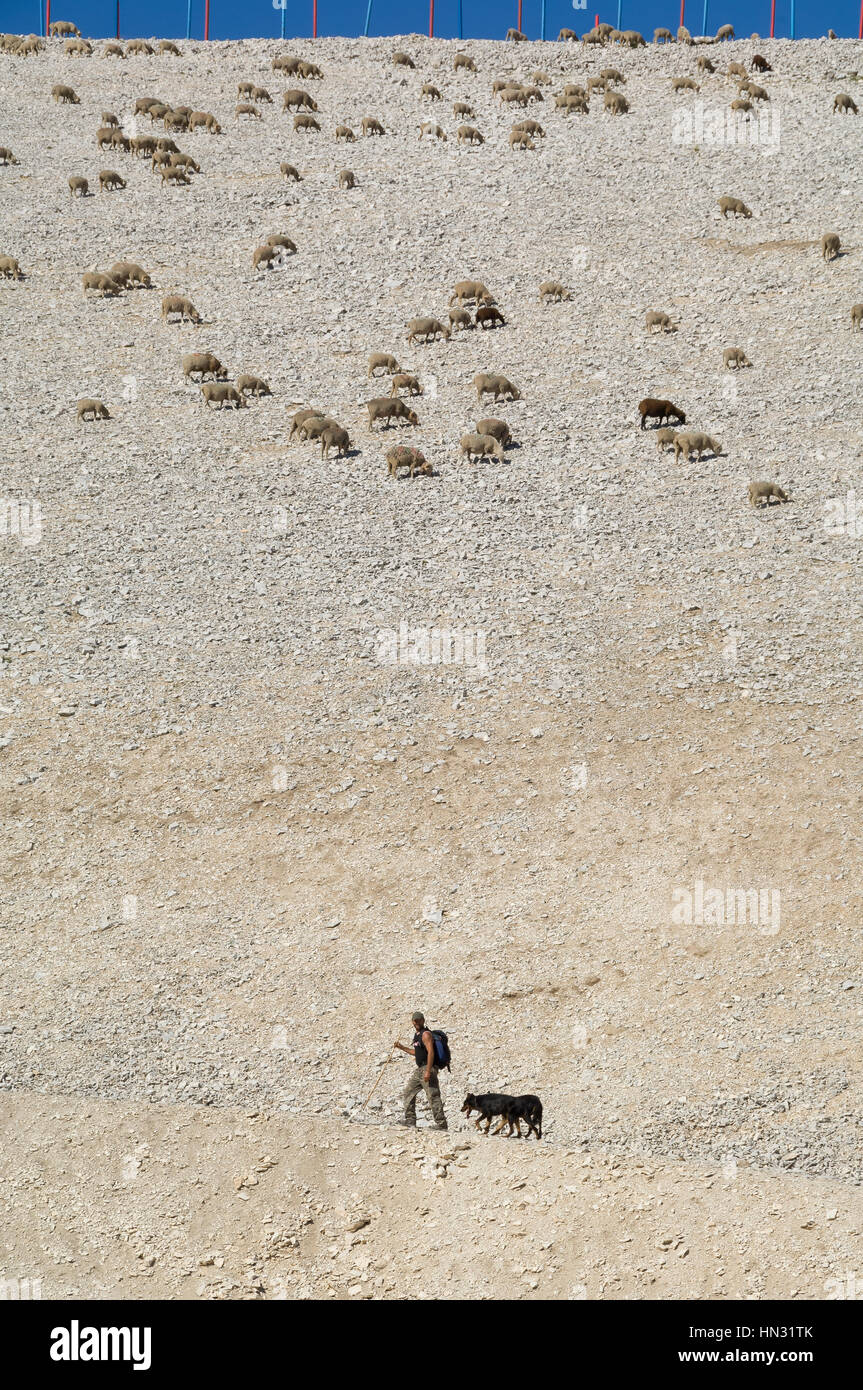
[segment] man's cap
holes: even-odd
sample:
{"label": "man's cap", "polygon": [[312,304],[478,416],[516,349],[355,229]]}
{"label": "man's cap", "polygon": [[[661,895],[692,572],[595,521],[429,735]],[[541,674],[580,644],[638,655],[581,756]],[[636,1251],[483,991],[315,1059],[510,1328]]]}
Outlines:
{"label": "man's cap", "polygon": [[424,1013],[417,1011],[411,1014],[411,1021],[424,1021]]}

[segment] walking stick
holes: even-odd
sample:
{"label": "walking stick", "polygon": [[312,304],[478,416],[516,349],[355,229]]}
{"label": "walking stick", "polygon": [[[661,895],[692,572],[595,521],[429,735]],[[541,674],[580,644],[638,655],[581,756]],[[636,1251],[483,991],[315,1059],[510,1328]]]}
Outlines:
{"label": "walking stick", "polygon": [[365,1100],[360,1107],[361,1110],[365,1108],[383,1076],[386,1065],[392,1060],[397,1045],[393,1043],[390,1053],[381,1068],[378,1076]]}

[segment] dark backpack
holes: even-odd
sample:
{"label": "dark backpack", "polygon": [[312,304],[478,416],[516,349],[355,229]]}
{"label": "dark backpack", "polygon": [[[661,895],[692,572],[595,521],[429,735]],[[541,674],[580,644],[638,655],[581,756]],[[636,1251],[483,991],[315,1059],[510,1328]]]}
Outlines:
{"label": "dark backpack", "polygon": [[431,1030],[434,1043],[434,1064],[436,1068],[450,1070],[451,1057],[447,1034],[441,1030]]}

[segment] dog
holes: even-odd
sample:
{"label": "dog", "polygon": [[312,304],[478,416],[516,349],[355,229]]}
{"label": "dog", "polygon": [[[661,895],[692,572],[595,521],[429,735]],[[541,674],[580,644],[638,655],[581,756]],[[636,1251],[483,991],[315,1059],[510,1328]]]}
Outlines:
{"label": "dog", "polygon": [[485,1134],[489,1133],[492,1120],[499,1117],[501,1122],[494,1133],[499,1134],[505,1125],[509,1125],[508,1138],[515,1130],[521,1138],[520,1120],[528,1125],[527,1138],[532,1132],[541,1139],[542,1105],[538,1097],[531,1095],[517,1097],[496,1093],[477,1095],[470,1093],[466,1097],[461,1111],[469,1117],[475,1109],[479,1113],[474,1125],[479,1129],[483,1120],[486,1120]]}

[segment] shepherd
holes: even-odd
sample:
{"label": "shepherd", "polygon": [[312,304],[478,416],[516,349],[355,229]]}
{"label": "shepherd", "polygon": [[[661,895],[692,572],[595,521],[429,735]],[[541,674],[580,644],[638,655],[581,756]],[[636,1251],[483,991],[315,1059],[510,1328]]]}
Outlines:
{"label": "shepherd", "polygon": [[413,1054],[416,1067],[402,1095],[404,1110],[404,1126],[416,1128],[416,1103],[420,1090],[424,1091],[437,1129],[446,1130],[448,1126],[443,1107],[439,1084],[438,1071],[441,1066],[449,1069],[450,1061],[447,1035],[439,1030],[432,1031],[426,1028],[424,1014],[415,1011],[410,1018],[415,1030],[411,1046],[406,1045],[396,1038],[394,1047],[409,1055]]}

